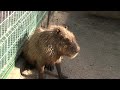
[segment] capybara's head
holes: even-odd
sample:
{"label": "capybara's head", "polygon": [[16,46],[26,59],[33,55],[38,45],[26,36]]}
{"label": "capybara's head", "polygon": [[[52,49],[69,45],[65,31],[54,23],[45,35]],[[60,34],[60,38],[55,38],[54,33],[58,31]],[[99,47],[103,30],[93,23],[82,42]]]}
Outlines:
{"label": "capybara's head", "polygon": [[53,31],[54,31],[54,35],[57,42],[56,45],[57,48],[59,53],[62,55],[67,56],[73,58],[77,55],[80,50],[80,46],[78,44],[76,40],[76,38],[74,34],[68,30],[69,29],[63,26],[53,25],[52,25],[48,28]]}

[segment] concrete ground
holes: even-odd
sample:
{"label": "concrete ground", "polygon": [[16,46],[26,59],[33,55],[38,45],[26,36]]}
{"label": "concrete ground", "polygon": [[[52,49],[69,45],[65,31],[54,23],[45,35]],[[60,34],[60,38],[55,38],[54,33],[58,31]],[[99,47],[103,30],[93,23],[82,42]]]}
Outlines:
{"label": "concrete ground", "polygon": [[[77,40],[80,45],[81,49],[80,52],[77,57],[72,60],[71,60],[67,57],[65,57],[62,63],[62,72],[70,78],[68,79],[120,79],[120,20],[111,19],[107,18],[97,17],[85,14],[88,12],[78,11],[80,12],[74,11],[70,11],[62,12],[58,11],[56,12],[55,12],[53,17],[50,22],[52,23],[50,24],[64,24],[68,26],[69,26],[71,32],[72,31],[76,36]],[[15,67],[17,68],[14,68],[8,77],[8,79],[38,79],[37,74],[35,70],[34,69],[33,74],[31,74],[26,77],[21,76],[19,72],[19,68]],[[57,75],[56,68],[53,72],[49,72],[46,76],[47,79],[58,79],[55,77],[53,77]],[[57,20],[58,18],[58,22]]]}

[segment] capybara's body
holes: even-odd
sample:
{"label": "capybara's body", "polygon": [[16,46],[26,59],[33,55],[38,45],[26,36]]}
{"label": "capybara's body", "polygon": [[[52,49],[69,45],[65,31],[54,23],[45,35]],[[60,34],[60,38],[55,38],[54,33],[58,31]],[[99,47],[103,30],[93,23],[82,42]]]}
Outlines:
{"label": "capybara's body", "polygon": [[[25,58],[25,60],[31,64],[31,65],[35,65],[38,70],[39,74],[39,78],[44,78],[43,74],[44,72],[44,66],[48,64],[52,64],[50,65],[56,64],[60,64],[61,62],[61,57],[63,56],[67,56],[72,58],[73,57],[77,55],[80,50],[80,48],[76,41],[75,35],[64,27],[63,26],[51,25],[48,29],[44,30],[43,28],[39,28],[40,30],[41,31],[37,30],[36,30],[34,34],[31,36],[29,40],[25,42],[25,44],[23,48],[23,54]],[[60,66],[58,65],[57,65],[56,68]],[[58,73],[59,75],[59,71],[60,71],[59,69]]]}

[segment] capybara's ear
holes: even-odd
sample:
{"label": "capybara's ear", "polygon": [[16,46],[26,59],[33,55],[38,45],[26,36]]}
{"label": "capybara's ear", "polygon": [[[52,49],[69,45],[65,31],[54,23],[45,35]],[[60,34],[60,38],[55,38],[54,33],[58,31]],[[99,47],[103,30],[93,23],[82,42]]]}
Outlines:
{"label": "capybara's ear", "polygon": [[67,29],[68,29],[68,26],[63,26]]}
{"label": "capybara's ear", "polygon": [[67,29],[69,28],[67,25],[63,24],[62,26]]}

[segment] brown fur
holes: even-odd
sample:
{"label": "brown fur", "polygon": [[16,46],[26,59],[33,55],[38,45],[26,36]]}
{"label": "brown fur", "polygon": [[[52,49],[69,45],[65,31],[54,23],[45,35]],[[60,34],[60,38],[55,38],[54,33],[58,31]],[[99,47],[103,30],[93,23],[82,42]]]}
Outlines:
{"label": "brown fur", "polygon": [[[74,34],[68,30],[64,27],[62,26],[52,25],[46,29],[40,28],[35,31],[35,32],[25,44],[23,48],[23,54],[26,59],[30,64],[35,65],[36,65],[40,74],[43,73],[44,73],[44,65],[47,64],[53,64],[60,63],[61,61],[61,56],[67,56],[72,57],[77,53],[79,52],[80,48],[76,41]],[[42,77],[40,76],[40,78],[44,78]]]}

